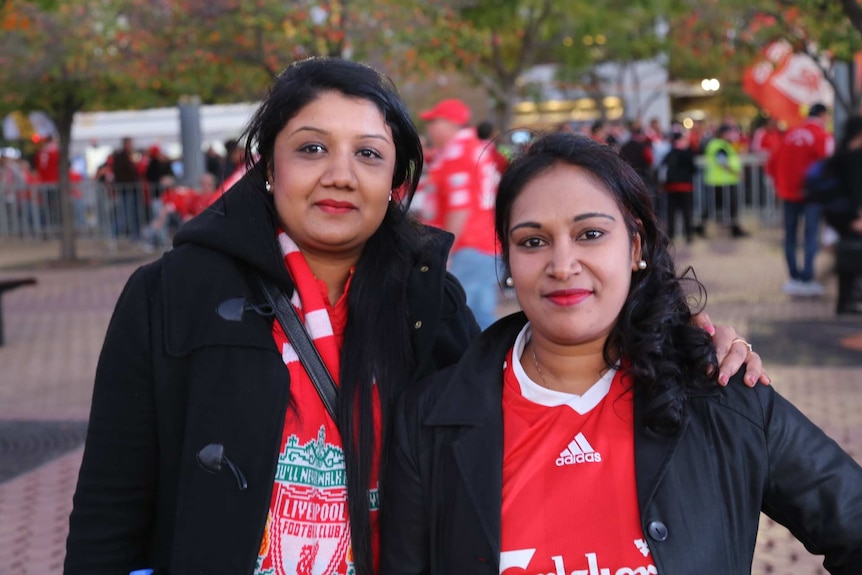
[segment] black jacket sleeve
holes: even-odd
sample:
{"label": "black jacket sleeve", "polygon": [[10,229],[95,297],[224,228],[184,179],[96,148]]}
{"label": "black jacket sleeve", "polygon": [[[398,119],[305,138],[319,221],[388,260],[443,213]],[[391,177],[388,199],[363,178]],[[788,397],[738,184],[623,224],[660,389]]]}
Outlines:
{"label": "black jacket sleeve", "polygon": [[454,276],[447,272],[444,284],[444,292],[440,326],[439,326],[433,352],[436,368],[441,369],[456,363],[472,341],[480,334],[481,330],[466,302],[466,294],[462,286]]}
{"label": "black jacket sleeve", "polygon": [[151,302],[153,290],[144,268],[132,275],[119,299],[109,326],[97,367],[88,433],[71,515],[64,574],[116,574],[146,567],[152,535],[151,530],[152,515],[155,507],[158,464],[151,343]]}
{"label": "black jacket sleeve", "polygon": [[770,387],[756,386],[763,411],[769,462],[769,477],[764,494],[763,511],[778,522],[786,526],[810,553],[825,555],[824,566],[832,575],[848,575],[862,573],[862,468],[831,438]]}

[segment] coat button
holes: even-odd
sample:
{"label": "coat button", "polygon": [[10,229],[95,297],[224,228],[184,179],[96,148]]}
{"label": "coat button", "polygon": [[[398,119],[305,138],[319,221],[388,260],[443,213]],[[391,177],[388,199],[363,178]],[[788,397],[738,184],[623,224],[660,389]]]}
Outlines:
{"label": "coat button", "polygon": [[421,320],[414,323],[414,329],[418,330],[419,329],[422,327],[423,323]]}
{"label": "coat button", "polygon": [[420,267],[420,272],[424,273],[429,271],[429,267],[424,265]]}
{"label": "coat button", "polygon": [[652,521],[648,526],[648,533],[651,538],[657,541],[661,542],[666,540],[668,536],[668,532],[667,528],[663,522],[657,521]]}

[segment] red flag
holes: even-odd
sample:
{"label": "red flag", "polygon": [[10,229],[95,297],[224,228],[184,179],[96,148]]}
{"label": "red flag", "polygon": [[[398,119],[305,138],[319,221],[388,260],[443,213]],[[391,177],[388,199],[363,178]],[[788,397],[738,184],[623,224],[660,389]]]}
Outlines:
{"label": "red flag", "polygon": [[778,41],[767,46],[761,58],[745,71],[743,78],[743,89],[766,111],[773,117],[784,122],[790,127],[800,124],[806,117],[808,108],[815,103],[820,102],[828,105],[832,104],[834,96],[832,88],[817,65],[809,56],[793,52],[791,45],[785,41]]}

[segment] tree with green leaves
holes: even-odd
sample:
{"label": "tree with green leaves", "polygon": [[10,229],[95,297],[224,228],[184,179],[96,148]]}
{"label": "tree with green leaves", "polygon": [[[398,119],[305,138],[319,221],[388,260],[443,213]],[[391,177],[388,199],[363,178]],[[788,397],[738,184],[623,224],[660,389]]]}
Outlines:
{"label": "tree with green leaves", "polygon": [[862,102],[862,96],[851,82],[849,93],[845,92],[836,82],[834,63],[839,62],[851,62],[856,54],[862,49],[862,9],[856,0],[842,0],[838,2],[824,2],[820,0],[795,0],[783,2],[785,27],[778,23],[781,15],[773,13],[776,20],[776,29],[769,31],[778,36],[782,28],[786,28],[787,38],[796,50],[809,56],[821,69],[826,79],[835,88],[835,104],[848,113],[857,112]]}
{"label": "tree with green leaves", "polygon": [[[562,87],[581,87],[600,101],[600,83],[590,79],[596,64],[613,61],[624,65],[642,59],[653,59],[665,49],[666,43],[660,24],[667,18],[666,12],[676,9],[679,0],[606,0],[602,2],[590,2],[586,0],[463,0],[459,2],[421,2],[417,8],[423,22],[431,24],[418,27],[410,39],[413,49],[424,56],[426,65],[439,69],[459,71],[484,89],[493,103],[498,126],[505,129],[511,124],[515,104],[530,88],[519,84],[524,73],[535,65],[547,63],[557,64],[559,72],[558,79]],[[438,22],[446,23],[460,20],[461,26],[453,38]]]}
{"label": "tree with green leaves", "polygon": [[[642,61],[659,60],[662,65],[666,62],[669,44],[668,35],[668,23],[680,8],[679,2],[672,0],[605,0],[579,16],[562,45],[557,48],[554,55],[560,63],[560,78],[574,85],[579,85],[599,103],[605,95],[602,90],[608,79],[597,77],[596,68],[603,64],[613,64],[618,76],[613,81],[617,86],[616,93],[622,93],[623,77],[629,74],[636,93],[632,103],[633,109],[627,111],[630,118],[640,118],[652,100],[665,92],[665,86],[653,87],[648,91],[650,95],[642,101],[638,95],[641,80],[638,76],[637,64]],[[580,48],[573,50],[574,45]]]}
{"label": "tree with green leaves", "polygon": [[61,260],[77,259],[68,177],[68,155],[73,118],[78,111],[174,105],[182,95],[198,95],[204,103],[236,102],[259,98],[277,73],[295,59],[315,55],[350,55],[358,44],[373,45],[373,34],[386,36],[376,18],[385,22],[385,3],[362,0],[349,4],[343,0],[324,2],[265,0],[5,0],[0,9],[0,86],[0,112],[42,110],[54,120],[58,130],[61,160],[61,197],[62,235]]}
{"label": "tree with green leaves", "polygon": [[[795,51],[807,55],[822,71],[827,81],[837,88],[833,63],[850,61],[862,48],[862,9],[857,0],[841,0],[837,2],[825,2],[820,0],[689,0],[690,10],[675,20],[672,33],[673,43],[671,63],[672,72],[679,77],[700,78],[707,72],[725,78],[725,86],[736,87],[735,98],[741,98],[741,74],[773,42],[780,40],[788,41]],[[857,93],[845,94],[841,89],[836,89],[836,105],[848,111],[858,111],[862,94]]]}
{"label": "tree with green leaves", "polygon": [[88,106],[109,106],[120,97],[124,82],[135,73],[127,58],[132,19],[126,2],[67,0],[63,2],[7,0],[0,13],[4,28],[0,41],[0,85],[4,86],[0,99],[0,112],[42,110],[52,118],[57,127],[60,151],[60,198],[63,227],[60,259],[68,261],[77,259],[70,193],[68,153],[74,114]]}
{"label": "tree with green leaves", "polygon": [[537,56],[549,48],[553,21],[569,3],[557,0],[467,0],[452,2],[441,0],[390,0],[387,15],[391,19],[387,34],[380,38],[386,47],[376,53],[386,68],[396,71],[398,75],[409,80],[420,80],[439,72],[458,72],[484,89],[494,104],[498,125],[505,128],[511,120],[517,92],[517,80],[526,69],[542,59]]}

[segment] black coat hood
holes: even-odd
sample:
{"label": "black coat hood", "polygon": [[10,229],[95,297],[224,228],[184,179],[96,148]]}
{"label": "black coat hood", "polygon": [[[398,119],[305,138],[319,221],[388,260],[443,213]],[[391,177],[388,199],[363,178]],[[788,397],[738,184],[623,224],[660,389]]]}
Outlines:
{"label": "black coat hood", "polygon": [[182,226],[176,235],[173,242],[175,249],[189,243],[209,248],[229,256],[282,284],[290,282],[276,238],[277,214],[272,196],[265,191],[263,178],[258,170],[251,169],[238,182],[202,213]]}

